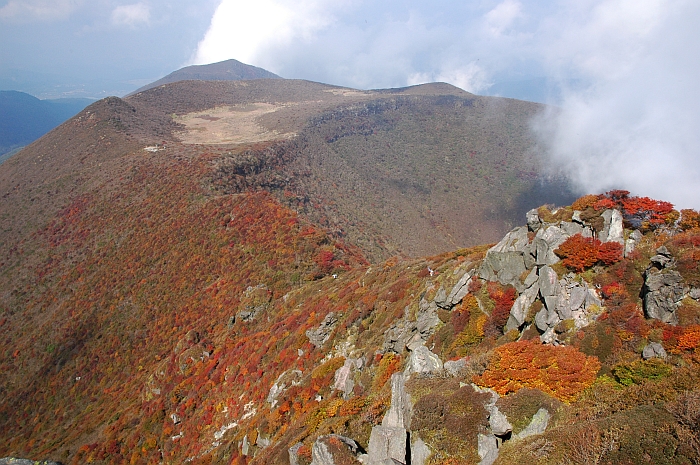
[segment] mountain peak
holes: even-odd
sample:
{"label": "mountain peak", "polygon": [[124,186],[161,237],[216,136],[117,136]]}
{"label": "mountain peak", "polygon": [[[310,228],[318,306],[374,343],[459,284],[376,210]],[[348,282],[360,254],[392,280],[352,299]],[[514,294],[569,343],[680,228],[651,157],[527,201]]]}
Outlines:
{"label": "mountain peak", "polygon": [[186,80],[203,80],[207,81],[220,80],[228,81],[262,79],[281,79],[279,76],[264,69],[250,65],[245,64],[235,59],[230,59],[223,61],[209,64],[199,65],[192,65],[179,69],[156,81],[140,88],[127,95],[132,95],[146,90],[166,84]]}

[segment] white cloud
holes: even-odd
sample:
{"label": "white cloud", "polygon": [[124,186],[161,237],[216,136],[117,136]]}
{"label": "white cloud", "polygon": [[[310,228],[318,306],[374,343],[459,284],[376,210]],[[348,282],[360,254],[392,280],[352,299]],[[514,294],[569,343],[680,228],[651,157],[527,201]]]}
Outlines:
{"label": "white cloud", "polygon": [[669,1],[631,2],[624,0],[600,0],[583,23],[560,24],[568,32],[553,38],[558,45],[554,51],[556,69],[577,69],[591,84],[583,90],[566,94],[560,111],[539,122],[540,133],[554,160],[569,169],[572,176],[585,191],[599,192],[612,188],[624,188],[639,194],[671,201],[682,207],[700,207],[700,92],[696,83],[700,80],[700,5],[695,2],[682,0]]}
{"label": "white cloud", "polygon": [[83,0],[10,0],[4,6],[0,7],[0,19],[5,20],[30,21],[47,21],[64,20],[83,3]]}
{"label": "white cloud", "polygon": [[148,24],[150,21],[150,7],[144,3],[138,3],[134,4],[117,6],[111,13],[111,21],[113,25],[135,27],[140,24]]}
{"label": "white cloud", "polygon": [[213,17],[210,27],[200,44],[193,60],[196,64],[216,62],[232,58],[248,63],[253,63],[261,59],[261,55],[267,50],[286,46],[297,40],[310,41],[316,32],[329,26],[334,20],[333,9],[342,6],[342,2],[305,0],[298,2],[279,0],[260,0],[253,2],[246,0],[222,0]]}
{"label": "white cloud", "polygon": [[522,4],[516,0],[504,0],[485,15],[485,19],[488,31],[494,35],[499,35],[503,33],[510,27],[516,19],[522,15]]}

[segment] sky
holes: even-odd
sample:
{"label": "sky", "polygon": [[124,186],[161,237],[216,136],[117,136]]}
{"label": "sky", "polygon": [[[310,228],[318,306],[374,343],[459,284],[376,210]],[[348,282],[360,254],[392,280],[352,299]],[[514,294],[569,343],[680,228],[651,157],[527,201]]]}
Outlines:
{"label": "sky", "polygon": [[442,80],[474,93],[516,97],[554,104],[531,124],[553,167],[567,171],[584,194],[618,188],[675,203],[680,208],[700,208],[700,69],[700,3],[696,0],[432,0],[293,0],[0,0],[0,89],[24,90],[40,97],[122,95],[185,65],[210,63],[231,58],[266,69],[286,78],[298,78],[363,89],[396,87]]}

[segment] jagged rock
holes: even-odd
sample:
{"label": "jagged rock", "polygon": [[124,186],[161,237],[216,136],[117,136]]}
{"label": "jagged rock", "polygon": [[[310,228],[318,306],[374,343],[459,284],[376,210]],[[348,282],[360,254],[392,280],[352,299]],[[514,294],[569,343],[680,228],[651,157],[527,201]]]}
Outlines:
{"label": "jagged rock", "polygon": [[241,449],[241,454],[244,456],[248,456],[250,452],[250,442],[249,444],[247,433],[242,440]]}
{"label": "jagged rock", "polygon": [[533,241],[535,260],[535,264],[539,266],[556,264],[560,260],[554,252],[569,236],[564,230],[557,226],[551,225],[545,228],[540,228],[537,233]]}
{"label": "jagged rock", "polygon": [[457,305],[466,296],[469,291],[469,285],[471,282],[473,272],[470,271],[465,273],[458,281],[453,287],[446,299],[446,303],[452,306]]}
{"label": "jagged rock", "polygon": [[438,308],[434,301],[429,302],[423,298],[419,303],[419,309],[417,313],[415,322],[409,319],[409,312],[407,307],[404,316],[404,317],[394,322],[389,329],[385,332],[383,348],[385,352],[389,351],[400,354],[411,344],[423,342],[427,341],[433,333],[435,328],[440,322],[437,312]]}
{"label": "jagged rock", "polygon": [[299,449],[304,446],[303,445],[300,441],[288,449],[290,465],[300,465],[298,454]]}
{"label": "jagged rock", "polygon": [[658,358],[665,359],[667,358],[667,354],[665,350],[661,344],[655,342],[651,342],[644,347],[642,354],[643,360],[648,360],[652,358]]}
{"label": "jagged rock", "polygon": [[467,366],[467,362],[465,358],[462,358],[457,360],[450,360],[445,362],[443,367],[447,373],[451,376],[455,377],[459,375]]}
{"label": "jagged rock", "polygon": [[639,230],[634,230],[630,235],[628,239],[625,241],[624,256],[627,257],[636,249],[636,246],[643,236]]}
{"label": "jagged rock", "polygon": [[657,254],[651,257],[650,261],[651,261],[652,266],[658,269],[662,269],[672,265],[673,261],[672,255],[665,246],[661,246],[656,250]]}
{"label": "jagged rock", "polygon": [[516,227],[504,236],[502,240],[488,250],[490,252],[494,253],[517,252],[524,252],[529,251],[529,241],[527,228],[523,227]]}
{"label": "jagged rock", "polygon": [[542,223],[538,213],[537,209],[532,209],[526,213],[526,222],[529,231],[535,232],[540,228]]}
{"label": "jagged rock", "polygon": [[700,288],[691,288],[689,292],[688,291],[688,296],[693,299],[697,301],[700,300]]}
{"label": "jagged rock", "polygon": [[497,407],[498,406],[493,405],[488,408],[489,412],[489,425],[493,434],[498,437],[502,437],[512,432],[512,426],[507,419],[506,415],[501,412]]}
{"label": "jagged rock", "polygon": [[351,376],[354,369],[360,370],[363,365],[363,359],[356,359],[350,358],[345,360],[344,365],[336,370],[334,377],[334,382],[333,389],[342,391],[344,400],[349,399],[352,395],[355,384]]}
{"label": "jagged rock", "polygon": [[371,431],[368,448],[368,460],[370,464],[381,463],[385,460],[392,459],[397,461],[402,464],[406,464],[406,444],[408,435],[406,429],[400,427],[378,426],[374,426]]}
{"label": "jagged rock", "polygon": [[422,439],[418,437],[414,437],[411,447],[410,451],[411,465],[424,465],[432,452]]}
{"label": "jagged rock", "polygon": [[320,436],[314,443],[312,447],[312,458],[311,465],[335,465],[335,459],[329,445],[329,441],[333,441],[338,445],[342,444],[347,448],[342,453],[343,457],[339,457],[339,463],[348,463],[349,460],[359,464],[358,456],[363,452],[357,442],[350,438],[340,435],[332,434],[325,436]]}
{"label": "jagged rock", "polygon": [[6,457],[4,458],[0,458],[0,465],[62,465],[61,462],[46,460],[35,461],[33,460],[20,458],[10,457]]}
{"label": "jagged rock", "polygon": [[642,292],[643,296],[644,308],[647,317],[659,320],[665,323],[674,324],[678,324],[678,319],[676,311],[686,294],[686,289],[681,276],[677,271],[668,269],[658,270],[652,266],[645,273],[645,282]]}
{"label": "jagged rock", "polygon": [[334,312],[329,312],[319,326],[319,328],[307,330],[306,335],[311,343],[318,348],[322,347],[325,342],[329,339],[332,332],[338,322],[338,318]]}
{"label": "jagged rock", "polygon": [[547,298],[551,298],[558,297],[561,290],[557,274],[551,267],[544,265],[539,271],[538,287],[541,296],[545,301],[545,305],[549,308],[556,309],[556,300],[552,300],[548,301]]}
{"label": "jagged rock", "polygon": [[622,216],[619,210],[613,209],[608,209],[601,215],[604,221],[603,229],[598,233],[598,239],[602,242],[617,242],[624,245],[624,232]]}
{"label": "jagged rock", "polygon": [[588,228],[578,223],[574,222],[561,222],[560,227],[567,235],[572,236],[577,234],[586,235],[588,232]]}
{"label": "jagged rock", "polygon": [[447,294],[444,288],[441,287],[438,291],[435,296],[434,301],[437,306],[441,308],[448,308],[449,310],[450,306],[447,303]]}
{"label": "jagged rock", "polygon": [[300,384],[302,376],[302,371],[295,369],[293,370],[288,370],[282,373],[271,387],[267,397],[266,401],[271,404],[271,408],[275,407],[278,401],[277,400],[280,394],[284,392],[288,388]]}
{"label": "jagged rock", "polygon": [[506,325],[506,331],[520,328],[525,322],[529,308],[537,298],[539,291],[539,286],[531,286],[518,296],[511,308],[510,316]]}
{"label": "jagged rock", "polygon": [[412,349],[406,369],[406,374],[414,373],[435,374],[442,372],[443,368],[443,364],[439,357],[422,344]]}
{"label": "jagged rock", "polygon": [[260,284],[254,287],[250,285],[243,293],[239,307],[240,310],[236,313],[234,320],[230,324],[237,321],[244,322],[248,322],[252,321],[261,313],[269,307],[272,301],[272,294],[265,284]]}
{"label": "jagged rock", "polygon": [[411,403],[410,396],[405,387],[406,376],[402,373],[393,373],[391,380],[391,385],[392,391],[390,408],[385,415],[382,421],[382,426],[387,427],[395,427],[402,428],[406,430],[410,430],[411,410]]}
{"label": "jagged rock", "polygon": [[478,453],[481,459],[478,465],[492,465],[496,460],[498,456],[498,440],[493,434],[487,435],[479,433],[478,436]]}
{"label": "jagged rock", "polygon": [[524,259],[524,254],[518,251],[496,252],[488,251],[479,270],[479,276],[488,281],[498,281],[504,285],[512,284],[517,289],[522,290],[522,284],[519,277],[527,270]]}
{"label": "jagged rock", "polygon": [[528,426],[514,437],[518,439],[523,439],[527,437],[535,435],[544,433],[548,425],[551,416],[548,410],[544,408],[540,408],[534,415]]}

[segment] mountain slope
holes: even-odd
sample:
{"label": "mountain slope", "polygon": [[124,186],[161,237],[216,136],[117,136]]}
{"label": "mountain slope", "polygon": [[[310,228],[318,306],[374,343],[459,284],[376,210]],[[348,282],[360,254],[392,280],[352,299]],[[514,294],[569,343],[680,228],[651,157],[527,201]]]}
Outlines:
{"label": "mountain slope", "polygon": [[40,100],[26,93],[14,91],[0,91],[0,156],[12,150],[28,144],[32,142],[76,114],[93,101],[86,99],[70,99]]}
{"label": "mountain slope", "polygon": [[[497,240],[529,209],[545,202],[563,204],[574,199],[564,179],[548,174],[547,163],[535,150],[535,142],[529,130],[529,120],[543,107],[528,102],[475,96],[443,83],[382,91],[357,91],[301,81],[264,81],[237,83],[178,83],[127,98],[128,103],[156,107],[164,113],[180,115],[178,121],[190,127],[177,136],[192,143],[213,143],[223,147],[236,141],[221,139],[220,134],[240,129],[241,114],[255,115],[252,125],[260,131],[255,137],[238,135],[236,140],[270,142],[265,150],[248,151],[242,159],[239,155],[221,157],[214,183],[221,192],[229,193],[244,189],[262,187],[275,189],[283,202],[361,246],[372,259],[381,259],[396,253],[414,256],[437,253],[459,247]],[[226,112],[229,106],[248,107],[246,111]],[[258,160],[250,166],[250,157]]]}
{"label": "mountain slope", "polygon": [[[619,191],[577,199],[570,208],[542,207],[516,219],[517,197],[538,189],[543,162],[532,155],[524,120],[541,107],[511,100],[480,98],[443,84],[377,91],[358,91],[302,81],[260,80],[233,82],[183,82],[162,86],[125,99],[111,98],[95,103],[0,166],[0,370],[0,454],[75,463],[308,463],[328,451],[337,463],[378,462],[389,457],[414,464],[477,463],[487,455],[499,463],[584,463],[590,459],[624,463],[695,463],[700,456],[698,441],[700,307],[699,214]],[[450,249],[450,235],[468,222],[479,223],[499,244]],[[443,252],[420,258],[421,248]],[[505,206],[507,214],[487,213]]]}
{"label": "mountain slope", "polygon": [[281,79],[275,74],[258,67],[242,63],[234,59],[230,59],[220,62],[203,65],[193,65],[185,67],[175,71],[160,79],[138,89],[129,95],[137,93],[166,84],[180,81],[191,80],[198,80],[211,81],[222,80],[226,81],[233,80],[274,79]]}

